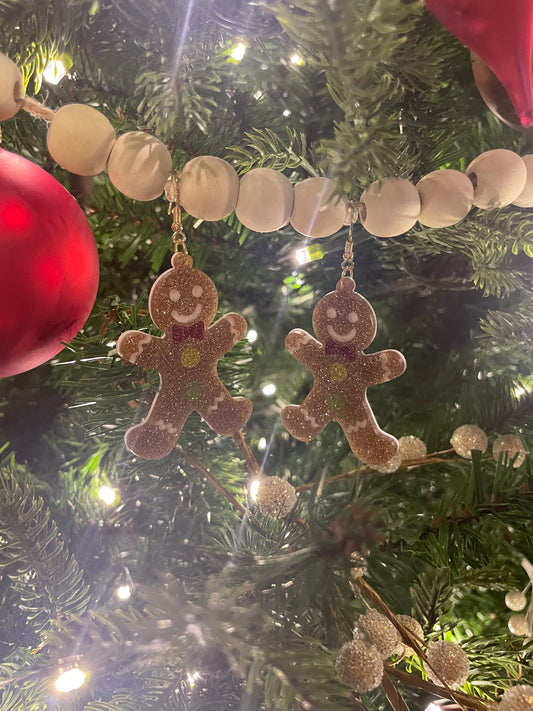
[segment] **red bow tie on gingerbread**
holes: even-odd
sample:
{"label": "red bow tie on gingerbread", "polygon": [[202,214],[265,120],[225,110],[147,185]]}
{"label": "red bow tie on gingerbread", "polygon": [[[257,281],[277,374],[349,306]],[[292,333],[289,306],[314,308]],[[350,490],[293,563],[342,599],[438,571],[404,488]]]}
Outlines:
{"label": "red bow tie on gingerbread", "polygon": [[316,437],[331,420],[337,421],[341,426],[353,452],[362,462],[371,466],[382,466],[396,454],[398,445],[394,437],[381,430],[377,423],[366,397],[366,387],[394,379],[404,372],[406,365],[403,355],[394,349],[366,355],[363,350],[374,340],[377,326],[376,316],[369,302],[355,291],[355,281],[350,277],[342,277],[335,290],[325,295],[317,304],[313,313],[313,325],[318,341],[305,331],[298,329],[291,331],[286,338],[286,347],[292,355],[311,371],[314,377],[314,387],[301,405],[289,405],[283,409],[281,416],[286,429],[299,440],[308,441]]}

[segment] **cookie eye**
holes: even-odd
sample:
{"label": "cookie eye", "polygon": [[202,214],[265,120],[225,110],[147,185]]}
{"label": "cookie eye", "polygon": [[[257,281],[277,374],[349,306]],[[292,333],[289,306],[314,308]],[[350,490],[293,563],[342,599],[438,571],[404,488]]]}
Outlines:
{"label": "cookie eye", "polygon": [[193,297],[198,298],[203,294],[203,288],[199,285],[195,285],[192,290],[192,293]]}
{"label": "cookie eye", "polygon": [[337,313],[335,309],[331,307],[327,309],[327,316],[329,319],[333,319],[336,317]]}
{"label": "cookie eye", "polygon": [[181,295],[179,291],[175,289],[171,289],[169,293],[169,296],[172,301],[177,302],[180,298]]}
{"label": "cookie eye", "polygon": [[359,319],[359,318],[356,312],[353,311],[348,314],[348,320],[352,323],[356,323]]}

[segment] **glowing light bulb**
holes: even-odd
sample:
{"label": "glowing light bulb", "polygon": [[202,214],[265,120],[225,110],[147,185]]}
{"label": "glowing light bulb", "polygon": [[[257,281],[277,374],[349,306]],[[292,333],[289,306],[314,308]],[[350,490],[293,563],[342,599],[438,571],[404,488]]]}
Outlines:
{"label": "glowing light bulb", "polygon": [[442,711],[442,709],[433,703],[430,703],[428,707],[427,706],[426,711]]}
{"label": "glowing light bulb", "polygon": [[274,383],[268,383],[262,387],[262,391],[263,395],[268,396],[266,397],[274,395],[277,389]]}
{"label": "glowing light bulb", "polygon": [[261,437],[258,442],[258,448],[260,451],[264,451],[267,447],[267,441],[265,437]]}
{"label": "glowing light bulb", "polygon": [[295,65],[298,66],[302,66],[306,63],[305,62],[303,58],[298,52],[294,52],[290,57],[290,62]]}
{"label": "glowing light bulb", "polygon": [[112,505],[116,501],[118,497],[116,492],[110,487],[104,485],[99,488],[98,493],[99,498],[107,505]]}
{"label": "glowing light bulb", "polygon": [[246,339],[251,343],[255,342],[258,338],[258,334],[256,330],[254,329],[249,329],[246,335]]}
{"label": "glowing light bulb", "polygon": [[55,682],[55,686],[56,690],[63,693],[67,693],[79,689],[84,683],[87,677],[87,674],[79,668],[72,668],[63,672],[62,672]]}
{"label": "glowing light bulb", "polygon": [[248,487],[248,489],[249,495],[251,500],[255,502],[257,499],[257,494],[259,487],[261,479],[259,478],[254,478],[250,483]]}
{"label": "glowing light bulb", "polygon": [[117,588],[116,593],[117,597],[122,600],[126,600],[130,598],[131,596],[131,587],[128,585],[122,585]]}
{"label": "glowing light bulb", "polygon": [[195,686],[195,682],[200,678],[200,673],[198,671],[191,673],[187,672],[187,679],[190,687],[192,688]]}
{"label": "glowing light bulb", "polygon": [[324,251],[321,246],[317,244],[315,244],[296,249],[294,253],[294,258],[297,264],[300,265],[321,259],[324,255]]}
{"label": "glowing light bulb", "polygon": [[246,52],[246,45],[241,42],[239,42],[232,50],[230,54],[231,57],[235,62],[239,62],[243,59]]}
{"label": "glowing light bulb", "polygon": [[64,78],[73,65],[72,58],[66,53],[64,53],[50,60],[43,71],[43,78],[48,84],[56,85]]}
{"label": "glowing light bulb", "polygon": [[285,117],[289,117],[291,115],[291,111],[289,109],[285,109],[283,112],[283,116]]}

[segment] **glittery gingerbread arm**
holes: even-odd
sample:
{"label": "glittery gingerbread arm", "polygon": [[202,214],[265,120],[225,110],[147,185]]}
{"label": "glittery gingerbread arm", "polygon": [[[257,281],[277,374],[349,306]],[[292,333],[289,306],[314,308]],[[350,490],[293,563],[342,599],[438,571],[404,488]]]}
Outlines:
{"label": "glittery gingerbread arm", "polygon": [[312,372],[314,367],[316,367],[316,358],[323,353],[323,348],[322,344],[305,331],[301,329],[293,329],[286,337],[285,342],[285,346],[292,355],[308,369]]}
{"label": "glittery gingerbread arm", "polygon": [[162,353],[162,339],[139,331],[135,331],[129,330],[120,335],[117,341],[117,350],[120,356],[126,360],[132,363],[151,368],[158,368]]}
{"label": "glittery gingerbread arm", "polygon": [[216,358],[219,358],[239,342],[245,335],[248,329],[247,322],[241,315],[234,313],[228,313],[223,316],[216,322],[207,329],[206,336],[208,340],[209,346]]}
{"label": "glittery gingerbread arm", "polygon": [[364,354],[363,368],[365,377],[365,381],[368,386],[389,381],[401,375],[406,370],[406,360],[401,352],[390,349],[371,354]]}

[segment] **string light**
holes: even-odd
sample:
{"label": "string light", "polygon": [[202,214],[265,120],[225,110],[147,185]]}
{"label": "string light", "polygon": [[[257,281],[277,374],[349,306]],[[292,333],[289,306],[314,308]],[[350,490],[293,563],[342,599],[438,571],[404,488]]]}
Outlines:
{"label": "string light", "polygon": [[290,57],[290,62],[294,65],[298,66],[302,66],[306,63],[305,62],[303,58],[298,52],[294,52]]}
{"label": "string light", "polygon": [[246,52],[246,45],[240,42],[231,50],[230,55],[235,62],[239,62],[243,59]]}
{"label": "string light", "polygon": [[110,487],[104,485],[99,488],[98,493],[99,498],[107,505],[112,505],[117,500],[118,496],[116,492]]}
{"label": "string light", "polygon": [[257,499],[257,494],[259,487],[261,479],[259,477],[254,479],[250,482],[250,483],[248,487],[249,497],[254,503]]}
{"label": "string light", "polygon": [[187,679],[190,687],[192,688],[195,686],[195,682],[200,678],[200,673],[197,671],[192,673],[191,675],[188,671],[187,674]]}
{"label": "string light", "polygon": [[87,677],[87,673],[76,667],[65,671],[60,674],[55,683],[55,687],[58,692],[67,693],[79,689],[84,683]]}
{"label": "string light", "polygon": [[274,383],[268,383],[262,387],[262,391],[263,395],[268,396],[266,397],[274,395],[277,389]]}
{"label": "string light", "polygon": [[265,437],[261,437],[258,442],[258,448],[260,451],[264,451],[267,447],[267,441]]}
{"label": "string light", "polygon": [[258,336],[257,330],[253,329],[249,329],[246,335],[246,340],[251,343],[253,343],[257,340]]}
{"label": "string light", "polygon": [[128,585],[122,585],[117,588],[116,593],[117,597],[122,600],[126,600],[130,598],[131,596],[131,587]]}
{"label": "string light", "polygon": [[62,55],[50,60],[43,71],[43,79],[48,83],[52,85],[57,85],[67,74],[73,64],[71,57],[68,54],[64,53]]}
{"label": "string light", "polygon": [[294,253],[294,259],[298,265],[300,265],[321,259],[322,259],[324,255],[324,251],[322,247],[318,244],[311,245],[296,249]]}

